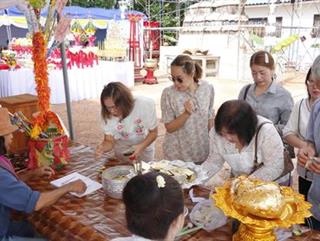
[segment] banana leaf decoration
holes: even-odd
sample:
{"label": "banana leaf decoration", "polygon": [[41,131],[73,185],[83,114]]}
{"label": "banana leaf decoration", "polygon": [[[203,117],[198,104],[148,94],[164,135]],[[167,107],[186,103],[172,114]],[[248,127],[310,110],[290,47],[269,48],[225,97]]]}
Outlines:
{"label": "banana leaf decoration", "polygon": [[86,34],[90,36],[95,34],[96,29],[94,25],[90,19],[86,25],[84,29],[86,33]]}
{"label": "banana leaf decoration", "polygon": [[38,163],[38,166],[51,166],[54,162],[53,147],[54,145],[52,140],[50,141],[48,141],[48,142],[45,146],[41,151],[36,150],[36,154]]}
{"label": "banana leaf decoration", "polygon": [[287,38],[282,40],[278,43],[271,49],[271,53],[275,53],[286,48],[299,39],[299,35],[295,34],[297,35],[292,35]]}
{"label": "banana leaf decoration", "polygon": [[75,35],[80,35],[83,31],[81,24],[76,20],[76,22],[75,20],[71,27],[71,32]]}

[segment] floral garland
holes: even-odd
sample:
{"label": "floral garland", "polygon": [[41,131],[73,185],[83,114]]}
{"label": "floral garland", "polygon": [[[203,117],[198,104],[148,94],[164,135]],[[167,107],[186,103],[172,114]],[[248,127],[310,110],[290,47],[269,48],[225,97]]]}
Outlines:
{"label": "floral garland", "polygon": [[40,32],[38,32],[34,34],[33,39],[33,56],[32,56],[34,63],[34,70],[36,86],[36,90],[38,94],[39,100],[39,108],[41,112],[45,112],[49,110],[50,89],[48,85],[48,76],[46,56],[46,46],[43,34]]}
{"label": "floral garland", "polygon": [[42,32],[38,32],[33,35],[33,46],[32,53],[33,51],[34,71],[36,85],[36,89],[38,96],[38,100],[40,112],[38,116],[34,118],[33,124],[33,128],[31,131],[31,138],[36,139],[42,131],[45,131],[48,127],[50,122],[54,123],[57,127],[60,133],[63,133],[63,129],[58,118],[55,113],[49,110],[50,106],[49,99],[50,101],[50,90],[48,82],[48,76],[46,54],[47,51],[44,36]]}

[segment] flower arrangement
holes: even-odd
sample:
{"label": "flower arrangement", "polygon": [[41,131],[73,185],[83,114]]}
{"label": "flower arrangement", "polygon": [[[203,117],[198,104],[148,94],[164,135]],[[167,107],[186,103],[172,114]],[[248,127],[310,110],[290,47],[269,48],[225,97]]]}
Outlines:
{"label": "flower arrangement", "polygon": [[16,53],[12,51],[8,50],[3,50],[1,54],[1,57],[9,67],[10,69],[14,69],[17,65],[16,57]]}
{"label": "flower arrangement", "polygon": [[[58,117],[54,112],[50,111],[50,90],[48,80],[47,47],[47,43],[54,29],[56,33],[59,29],[59,39],[55,36],[56,45],[62,41],[67,31],[60,32],[62,26],[67,29],[66,25],[70,23],[69,21],[61,21],[55,26],[57,20],[57,16],[61,14],[66,1],[49,0],[49,14],[48,14],[44,30],[41,29],[40,24],[40,11],[46,4],[46,0],[28,0],[29,5],[28,9],[36,18],[32,20],[32,25],[37,27],[33,28],[32,37],[32,57],[34,64],[34,72],[36,85],[36,89],[38,96],[39,113],[30,121],[20,115],[16,116],[21,129],[22,127],[31,138],[29,142],[29,153],[28,168],[35,168],[44,165],[49,165],[55,168],[59,168],[65,164],[69,156],[68,148],[68,137],[65,135],[64,130]],[[62,15],[59,19],[63,19]]]}

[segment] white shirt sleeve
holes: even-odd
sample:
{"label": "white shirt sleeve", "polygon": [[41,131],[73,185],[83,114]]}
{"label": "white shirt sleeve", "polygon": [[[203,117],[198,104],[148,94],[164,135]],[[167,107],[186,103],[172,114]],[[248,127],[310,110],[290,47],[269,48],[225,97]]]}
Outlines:
{"label": "white shirt sleeve", "polygon": [[202,169],[206,172],[208,173],[208,177],[210,178],[216,174],[219,170],[221,170],[225,161],[223,158],[219,149],[219,143],[221,143],[222,137],[220,139],[214,128],[212,128],[209,133],[210,150],[209,155],[207,159],[204,163],[201,164]]}
{"label": "white shirt sleeve", "polygon": [[283,137],[285,137],[291,134],[298,135],[299,135],[298,130],[298,126],[299,110],[300,104],[304,104],[302,103],[304,99],[301,100],[297,102],[296,103],[293,108],[289,119],[283,130]]}
{"label": "white shirt sleeve", "polygon": [[146,99],[144,108],[143,109],[144,112],[146,116],[145,124],[149,126],[147,126],[148,130],[152,130],[156,128],[158,124],[156,110],[155,102],[151,99],[147,98],[149,99]]}
{"label": "white shirt sleeve", "polygon": [[263,163],[263,165],[250,175],[250,176],[268,181],[272,181],[278,178],[282,174],[284,166],[284,149],[282,140],[275,127],[271,124],[266,124],[262,126],[258,134],[258,140],[257,147],[258,151],[257,153],[258,159],[258,163]]}

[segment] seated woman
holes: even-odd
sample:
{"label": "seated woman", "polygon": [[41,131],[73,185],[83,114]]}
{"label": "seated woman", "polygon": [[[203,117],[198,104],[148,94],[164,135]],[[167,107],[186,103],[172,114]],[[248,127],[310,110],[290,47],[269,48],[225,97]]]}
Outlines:
{"label": "seated woman", "polygon": [[247,101],[258,115],[267,118],[273,122],[279,133],[281,133],[289,118],[294,103],[291,94],[278,83],[275,80],[275,62],[271,54],[265,51],[258,51],[251,56],[250,61],[250,67],[254,83],[243,87],[240,92],[238,99]]}
{"label": "seated woman", "polygon": [[166,133],[164,138],[163,145],[164,158],[170,160],[175,160],[192,161],[197,163],[201,163],[205,161],[209,153],[209,131],[213,125],[214,113],[213,104],[214,106],[214,89],[212,85],[205,81],[200,79],[202,75],[202,70],[200,65],[192,60],[191,56],[185,55],[180,55],[175,58],[171,64],[171,72],[173,85],[168,87],[163,90],[161,98],[162,121],[163,121],[166,129]]}
{"label": "seated woman", "polygon": [[[210,133],[210,153],[208,158],[202,165],[203,169],[208,172],[209,176],[213,176],[222,168],[224,163],[227,162],[231,168],[231,172],[232,176],[247,175],[267,181],[277,180],[277,182],[282,183],[289,180],[289,174],[279,179],[282,173],[284,168],[283,143],[277,131],[272,122],[256,114],[249,104],[244,101],[238,100],[231,100],[222,104],[217,113],[215,120],[215,126]],[[255,164],[255,141],[257,129],[264,122],[259,131],[257,141],[257,161]]]}
{"label": "seated woman", "polygon": [[148,161],[154,160],[154,142],[157,136],[157,120],[155,104],[153,100],[149,98],[138,96],[134,98],[132,95],[130,90],[123,84],[119,82],[110,82],[102,91],[100,99],[101,103],[101,114],[103,122],[104,134],[104,140],[97,146],[96,151],[97,158],[105,152],[113,150],[115,151],[115,155],[118,160],[126,161],[134,159]]}
{"label": "seated woman", "polygon": [[[289,119],[286,125],[283,130],[283,136],[287,143],[295,148],[300,149],[307,145],[306,136],[307,125],[309,120],[311,108],[316,99],[320,97],[320,91],[315,85],[315,81],[311,75],[311,67],[308,72],[306,77],[305,84],[307,89],[308,97],[300,100],[295,104],[292,111]],[[299,176],[298,181],[299,193],[303,194],[307,199],[307,195],[312,182],[312,172],[307,170],[304,166],[298,162],[297,169]]]}
{"label": "seated woman", "polygon": [[171,177],[165,174],[154,172],[150,172],[146,174],[136,176],[128,182],[123,191],[123,200],[125,205],[127,225],[128,229],[134,234],[132,237],[120,238],[113,239],[113,241],[140,241],[155,240],[174,241],[176,234],[182,229],[184,222],[184,202],[182,190],[178,182]]}
{"label": "seated woman", "polygon": [[12,141],[12,133],[18,128],[10,124],[8,110],[5,108],[0,108],[0,189],[0,241],[9,241],[22,240],[26,241],[31,240],[42,240],[44,239],[34,238],[35,233],[30,224],[25,221],[16,222],[10,219],[10,214],[11,210],[15,210],[30,213],[33,211],[37,211],[54,203],[65,194],[69,192],[76,192],[81,193],[86,190],[86,185],[81,180],[77,180],[55,190],[42,193],[33,190],[23,182],[33,177],[50,176],[54,173],[48,166],[18,174],[15,171],[10,161],[5,156],[6,152],[9,148]]}

